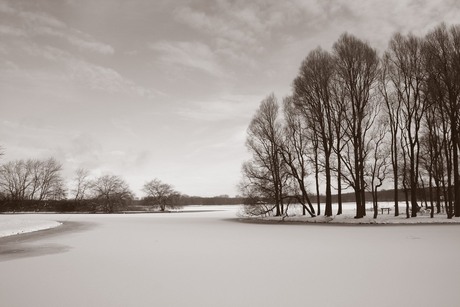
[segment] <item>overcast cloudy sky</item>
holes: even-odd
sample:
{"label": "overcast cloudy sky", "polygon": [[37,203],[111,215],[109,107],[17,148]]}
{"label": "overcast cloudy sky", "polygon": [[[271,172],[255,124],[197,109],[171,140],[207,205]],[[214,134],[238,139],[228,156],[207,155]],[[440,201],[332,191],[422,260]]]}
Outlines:
{"label": "overcast cloudy sky", "polygon": [[280,98],[290,93],[291,83],[304,56],[319,45],[328,50],[343,31],[355,34],[381,51],[395,31],[423,34],[442,21],[452,24],[460,21],[460,0],[373,1],[269,0],[265,1],[195,0],[186,1],[138,0],[0,0],[0,145],[5,148],[4,161],[26,158],[45,158],[53,156],[63,163],[65,175],[71,177],[76,168],[83,167],[91,170],[93,176],[108,173],[123,176],[138,195],[143,182],[156,177],[175,186],[178,191],[190,195],[210,196],[223,194],[236,195],[242,162],[249,157],[244,144],[247,126],[260,101],[272,91]]}

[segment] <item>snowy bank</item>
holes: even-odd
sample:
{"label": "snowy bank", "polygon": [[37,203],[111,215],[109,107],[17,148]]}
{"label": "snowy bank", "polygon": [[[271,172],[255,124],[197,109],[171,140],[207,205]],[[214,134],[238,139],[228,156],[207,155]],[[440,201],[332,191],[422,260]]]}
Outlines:
{"label": "snowy bank", "polygon": [[63,224],[57,221],[45,220],[28,219],[17,215],[0,215],[0,237],[5,237],[13,235],[33,232],[57,227]]}
{"label": "snowy bank", "polygon": [[[285,216],[276,217],[274,216],[258,217],[245,215],[244,207],[240,207],[239,215],[242,221],[248,221],[264,223],[308,223],[331,224],[338,224],[357,225],[361,224],[370,225],[374,224],[381,225],[393,224],[398,225],[407,225],[440,224],[460,224],[460,218],[453,217],[452,219],[448,219],[445,213],[435,214],[432,219],[428,211],[419,212],[415,218],[406,218],[405,206],[405,202],[399,202],[400,214],[397,218],[394,215],[394,202],[379,202],[379,207],[377,219],[373,219],[373,207],[372,203],[366,203],[366,216],[359,219],[354,219],[356,203],[350,202],[346,202],[342,204],[343,214],[327,217],[321,214],[315,218],[308,215],[302,215],[302,207],[299,205],[293,205],[289,206]],[[333,212],[337,212],[338,208],[337,204],[333,202],[332,207]],[[324,213],[324,206],[322,203],[320,212]]]}
{"label": "snowy bank", "polygon": [[310,223],[333,224],[341,224],[354,225],[363,224],[370,225],[374,224],[383,225],[393,224],[397,225],[430,224],[460,224],[460,218],[447,219],[446,215],[436,215],[432,218],[428,215],[421,215],[414,218],[406,218],[405,213],[397,217],[393,215],[379,215],[375,220],[371,214],[361,219],[355,219],[353,215],[349,214],[344,214],[340,215],[336,215],[331,217],[321,216],[314,217],[297,215],[276,217],[275,216],[263,217],[254,217],[242,218],[257,222],[290,223]]}

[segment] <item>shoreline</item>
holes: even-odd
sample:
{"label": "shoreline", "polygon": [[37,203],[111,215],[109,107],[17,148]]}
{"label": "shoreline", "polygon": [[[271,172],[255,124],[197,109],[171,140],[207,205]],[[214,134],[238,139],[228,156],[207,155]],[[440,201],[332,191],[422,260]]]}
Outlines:
{"label": "shoreline", "polygon": [[300,219],[298,218],[266,217],[238,217],[232,220],[243,223],[278,225],[306,225],[329,226],[356,226],[360,227],[365,226],[424,226],[437,225],[435,226],[444,225],[460,225],[460,219],[456,219],[454,220],[445,218],[446,222],[440,221],[438,220],[430,222],[423,221],[423,219],[432,219],[428,217],[422,217],[422,221],[419,217],[408,219],[404,217],[393,217],[393,219],[385,220],[381,220],[369,218],[364,219],[354,219],[353,217],[336,220],[333,218],[329,220],[325,220],[326,217],[321,216],[315,218],[309,217]]}
{"label": "shoreline", "polygon": [[35,257],[50,254],[62,253],[68,251],[73,247],[56,243],[40,243],[41,240],[52,238],[58,236],[76,232],[85,231],[95,227],[96,223],[86,222],[62,221],[56,221],[62,224],[57,227],[39,230],[31,232],[12,235],[4,237],[0,237],[0,262],[14,260],[22,258]]}

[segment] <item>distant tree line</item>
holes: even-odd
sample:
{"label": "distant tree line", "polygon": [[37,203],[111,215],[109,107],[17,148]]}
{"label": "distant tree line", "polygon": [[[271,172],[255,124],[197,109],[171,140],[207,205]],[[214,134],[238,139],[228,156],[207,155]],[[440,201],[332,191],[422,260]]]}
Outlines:
{"label": "distant tree line", "polygon": [[[22,211],[26,210],[41,211],[68,211],[115,212],[124,207],[133,199],[133,194],[128,185],[121,177],[113,175],[103,175],[93,179],[89,179],[89,170],[80,169],[76,171],[72,189],[68,190],[62,175],[62,164],[53,158],[44,160],[32,159],[11,161],[0,166],[0,189],[1,211]],[[69,191],[73,198],[67,198]]]}
{"label": "distant tree line", "polygon": [[[209,205],[240,204],[244,201],[240,198],[231,198],[227,196],[211,197],[200,197],[183,195],[175,190],[172,185],[163,182],[156,178],[145,183],[142,190],[146,196],[141,199],[135,199],[134,195],[126,181],[120,176],[107,174],[92,178],[89,170],[83,168],[77,169],[68,188],[62,175],[63,165],[54,158],[44,159],[22,159],[8,162],[0,165],[0,212],[93,212],[112,213],[126,211],[163,211],[181,208],[188,205]],[[3,148],[0,146],[0,156],[3,156]]]}
{"label": "distant tree line", "polygon": [[225,195],[210,197],[191,196],[183,195],[181,196],[180,202],[184,205],[204,205],[202,206],[211,205],[238,205],[242,204],[246,201],[245,198],[237,196],[235,197],[230,197]]}
{"label": "distant tree line", "polygon": [[[432,217],[444,207],[448,218],[460,215],[459,131],[460,127],[460,26],[441,24],[423,37],[398,33],[393,36],[382,56],[366,42],[348,33],[342,34],[333,45],[331,52],[318,48],[310,52],[301,64],[298,75],[292,83],[292,94],[279,103],[273,94],[266,97],[261,103],[248,128],[246,145],[253,157],[242,166],[243,177],[239,189],[250,202],[249,213],[283,215],[292,198],[303,207],[303,212],[312,216],[322,214],[320,204],[320,190],[324,191],[324,215],[332,216],[332,191],[337,193],[338,214],[342,213],[342,190],[353,189],[356,206],[356,219],[366,216],[365,199],[372,199],[374,219],[378,211],[378,190],[389,178],[393,183],[395,215],[400,215],[399,200],[406,201],[405,212],[407,217],[416,217],[420,206],[417,191],[428,191],[427,202]],[[401,200],[400,190],[404,196]]]}

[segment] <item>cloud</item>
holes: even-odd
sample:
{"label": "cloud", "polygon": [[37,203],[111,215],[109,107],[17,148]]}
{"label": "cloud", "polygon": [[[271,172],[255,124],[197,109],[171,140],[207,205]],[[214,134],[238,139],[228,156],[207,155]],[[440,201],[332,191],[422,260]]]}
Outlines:
{"label": "cloud", "polygon": [[175,10],[174,15],[176,21],[183,23],[198,30],[209,34],[215,37],[233,42],[239,47],[247,47],[252,48],[252,45],[271,37],[272,32],[287,25],[294,24],[300,21],[305,10],[310,8],[301,1],[227,1],[217,1],[205,6],[197,7],[185,6]]}
{"label": "cloud", "polygon": [[78,59],[67,59],[67,64],[70,69],[72,79],[73,79],[81,83],[87,84],[90,88],[104,91],[112,93],[121,93],[134,94],[142,97],[152,99],[162,94],[157,91],[145,88],[126,78],[125,78],[113,69],[97,65]]}
{"label": "cloud", "polygon": [[0,26],[0,34],[5,34],[19,36],[39,35],[43,35],[55,37],[65,40],[82,51],[86,51],[109,55],[114,53],[114,48],[108,44],[98,41],[88,34],[70,27],[64,22],[44,12],[36,11],[26,11],[21,9],[17,9],[11,6],[6,2],[2,1],[0,4],[0,12],[12,16],[21,21],[24,26],[24,29],[15,28],[10,26]]}
{"label": "cloud", "polygon": [[47,26],[55,28],[63,28],[61,29],[67,28],[67,25],[63,22],[43,12],[18,11],[16,11],[16,15],[22,18],[23,20],[32,25],[34,25],[38,24]]}
{"label": "cloud", "polygon": [[[242,24],[237,19],[231,18],[231,15],[221,12],[213,14],[187,7],[183,7],[174,11],[174,16],[176,20],[198,30],[206,33],[221,40],[236,43],[235,48],[242,44],[250,45],[255,44],[257,40],[250,24],[246,25]],[[253,19],[254,25],[257,24],[257,20]]]}
{"label": "cloud", "polygon": [[109,45],[102,42],[97,41],[89,35],[80,31],[72,29],[68,29],[65,31],[44,25],[39,25],[33,28],[32,32],[37,35],[58,37],[67,41],[72,45],[83,51],[88,51],[96,53],[110,55],[116,53],[113,47]]}
{"label": "cloud", "polygon": [[333,39],[337,39],[340,34],[346,31],[368,41],[375,47],[381,50],[387,48],[387,43],[393,33],[401,31],[404,33],[412,32],[417,35],[425,35],[427,31],[432,29],[441,22],[454,23],[458,23],[458,15],[460,12],[460,2],[453,0],[436,0],[432,1],[422,0],[400,1],[396,0],[380,1],[357,0],[355,1],[321,1],[319,7],[323,13],[315,15],[312,25],[317,25],[317,28],[322,30],[312,35],[320,42],[324,41],[321,36],[326,36],[331,37],[333,33]]}
{"label": "cloud", "polygon": [[188,42],[184,41],[174,42],[164,41],[150,44],[151,49],[160,53],[159,60],[167,64],[172,65],[180,66],[197,70],[200,70],[214,76],[222,76],[224,75],[222,67],[218,64],[218,60],[215,54],[208,45],[198,42]]}
{"label": "cloud", "polygon": [[8,3],[4,1],[0,1],[0,11],[1,13],[10,14],[16,13],[16,10],[11,7]]}
{"label": "cloud", "polygon": [[26,116],[22,119],[0,120],[0,137],[2,140],[2,144],[6,149],[6,153],[5,158],[8,160],[27,158],[46,158],[51,156],[55,156],[55,150],[53,149],[55,142],[62,143],[66,142],[68,138],[68,134],[42,118],[35,118]]}
{"label": "cloud", "polygon": [[221,63],[226,64],[232,70],[237,67],[246,70],[250,68],[257,71],[258,66],[269,65],[263,62],[273,54],[285,48],[285,39],[290,35],[298,39],[298,35],[303,36],[310,35],[309,30],[310,26],[305,26],[311,23],[312,17],[322,11],[317,1],[292,0],[282,1],[269,0],[243,1],[238,0],[234,1],[220,0],[221,1],[203,2],[196,1],[188,5],[176,9],[173,14],[175,20],[198,32],[200,36],[205,35],[208,39],[208,44],[212,46]]}
{"label": "cloud", "polygon": [[12,62],[7,60],[4,60],[0,62],[0,69],[6,71],[11,72],[15,72],[20,69],[19,68],[16,64]]}
{"label": "cloud", "polygon": [[388,1],[366,0],[347,1],[295,0],[278,1],[274,0],[255,0],[251,2],[240,0],[201,1],[197,0],[175,10],[173,15],[176,21],[212,38],[216,53],[224,56],[232,62],[245,61],[249,58],[260,58],[265,54],[272,54],[271,48],[283,49],[285,44],[294,44],[296,48],[303,48],[304,53],[320,44],[331,44],[342,33],[347,31],[368,40],[378,48],[385,48],[390,35],[399,30],[411,31],[422,35],[442,21],[450,23],[458,23],[460,2],[456,0],[418,0],[404,1],[392,0]]}
{"label": "cloud", "polygon": [[202,101],[188,102],[187,105],[178,110],[177,113],[181,116],[188,119],[211,122],[221,122],[227,120],[235,122],[238,121],[247,122],[255,111],[263,97],[256,95],[226,95],[207,101]]}
{"label": "cloud", "polygon": [[218,14],[212,15],[202,11],[198,11],[188,7],[183,7],[175,11],[175,17],[177,21],[182,22],[194,28],[208,33],[214,35],[240,43],[252,44],[256,42],[256,38],[254,36],[254,32],[253,28],[258,24],[258,20],[254,17],[253,24],[248,24],[241,20],[242,19],[231,18],[233,14]]}
{"label": "cloud", "polygon": [[71,169],[76,169],[82,167],[90,170],[94,173],[109,171],[119,174],[127,172],[143,170],[150,160],[152,154],[147,150],[142,150],[138,148],[128,148],[120,147],[116,148],[105,145],[105,147],[100,144],[104,143],[94,135],[87,133],[79,133],[70,138],[69,142],[65,142],[61,150],[61,155]]}
{"label": "cloud", "polygon": [[23,30],[19,28],[4,25],[0,25],[0,35],[14,36],[18,37],[22,37],[26,36],[26,32]]}
{"label": "cloud", "polygon": [[69,36],[71,37],[67,37],[68,41],[72,44],[80,48],[80,49],[87,50],[95,52],[102,54],[113,54],[114,52],[114,48],[109,45],[104,43],[98,42],[89,38],[87,39],[83,39],[77,36]]}
{"label": "cloud", "polygon": [[43,46],[31,43],[27,43],[22,46],[24,50],[31,55],[41,57],[47,60],[61,64],[65,70],[65,74],[71,81],[75,81],[92,89],[100,90],[111,93],[119,93],[134,94],[146,98],[153,98],[163,94],[153,89],[148,89],[138,85],[131,80],[124,77],[114,69],[95,64],[75,56],[68,52],[58,48],[50,46]]}

